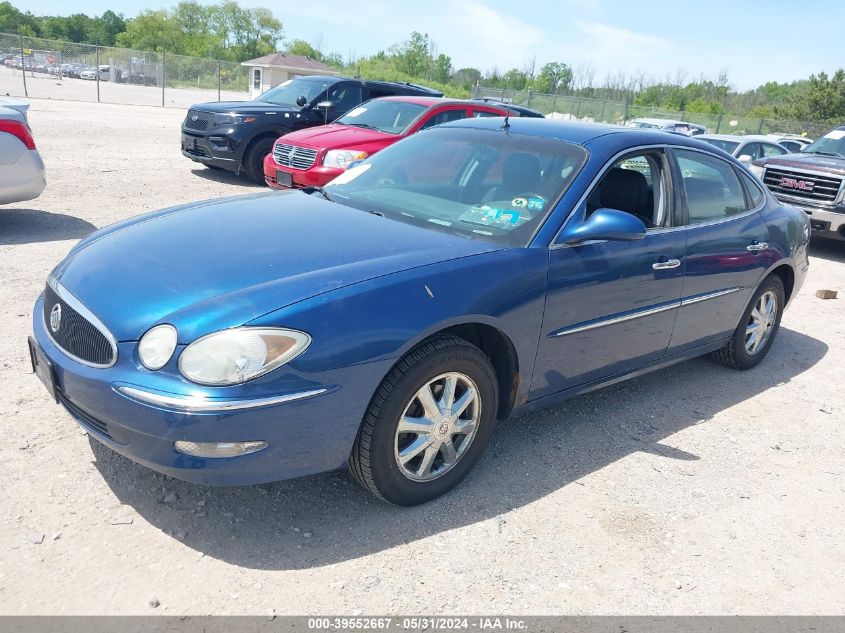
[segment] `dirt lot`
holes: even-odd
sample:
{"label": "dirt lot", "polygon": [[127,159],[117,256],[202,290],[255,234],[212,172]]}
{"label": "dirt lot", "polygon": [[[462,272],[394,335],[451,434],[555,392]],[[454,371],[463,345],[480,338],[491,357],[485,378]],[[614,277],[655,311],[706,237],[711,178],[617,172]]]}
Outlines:
{"label": "dirt lot", "polygon": [[[31,308],[51,268],[77,240],[96,228],[165,205],[254,190],[244,181],[199,168],[178,153],[180,110],[35,100],[30,119],[48,169],[48,190],[35,202],[0,209],[0,431],[6,440],[0,447],[0,614],[113,613],[382,613],[845,614],[845,341],[845,244],[816,243],[809,280],[787,314],[772,352],[758,369],[738,374],[702,358],[576,399],[562,406],[502,423],[485,458],[458,490],[433,504],[402,510],[375,502],[341,471],[261,488],[208,489],[164,478],[94,445],[30,373],[24,337],[30,332]],[[841,299],[825,302],[812,296],[817,288],[839,289]]]}

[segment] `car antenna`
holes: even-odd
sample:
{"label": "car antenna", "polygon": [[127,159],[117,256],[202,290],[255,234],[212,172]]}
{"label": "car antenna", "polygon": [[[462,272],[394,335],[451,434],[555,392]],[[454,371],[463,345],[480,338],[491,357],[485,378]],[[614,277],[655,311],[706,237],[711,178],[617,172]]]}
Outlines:
{"label": "car antenna", "polygon": [[503,130],[507,130],[510,128],[509,119],[509,114],[506,114],[502,127]]}

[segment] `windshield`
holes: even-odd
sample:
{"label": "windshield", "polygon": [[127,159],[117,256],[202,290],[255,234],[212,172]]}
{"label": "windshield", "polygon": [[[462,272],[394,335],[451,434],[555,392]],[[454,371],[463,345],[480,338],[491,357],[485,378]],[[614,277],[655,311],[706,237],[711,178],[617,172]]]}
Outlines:
{"label": "windshield", "polygon": [[398,134],[405,130],[428,107],[419,104],[393,100],[375,99],[351,110],[335,121],[335,123],[372,129],[393,134]]}
{"label": "windshield", "polygon": [[732,155],[735,149],[739,146],[739,142],[720,139],[704,138],[703,140],[708,143]]}
{"label": "windshield", "polygon": [[464,237],[510,246],[528,246],[533,235],[577,176],[587,159],[587,152],[581,147],[559,140],[507,133],[503,131],[447,127],[431,129],[409,137],[389,147],[346,172],[327,185],[333,197],[342,204],[379,214],[395,220]]}
{"label": "windshield", "polygon": [[310,103],[322,93],[332,82],[324,80],[302,79],[290,79],[278,85],[259,96],[254,100],[285,106],[298,107],[297,102],[298,97],[304,96],[307,103]]}
{"label": "windshield", "polygon": [[839,156],[845,157],[845,129],[837,129],[829,132],[825,135],[803,149],[804,153],[814,153]]}

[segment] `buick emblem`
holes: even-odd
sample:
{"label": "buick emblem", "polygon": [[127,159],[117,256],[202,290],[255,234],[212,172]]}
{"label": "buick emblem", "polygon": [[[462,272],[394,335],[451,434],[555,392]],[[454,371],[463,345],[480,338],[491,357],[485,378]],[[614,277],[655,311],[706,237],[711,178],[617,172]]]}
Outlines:
{"label": "buick emblem", "polygon": [[60,329],[61,323],[62,314],[61,305],[57,302],[52,308],[50,312],[50,324],[51,330],[55,333]]}
{"label": "buick emblem", "polygon": [[195,122],[198,120],[198,115],[193,115],[191,118],[192,121]]}

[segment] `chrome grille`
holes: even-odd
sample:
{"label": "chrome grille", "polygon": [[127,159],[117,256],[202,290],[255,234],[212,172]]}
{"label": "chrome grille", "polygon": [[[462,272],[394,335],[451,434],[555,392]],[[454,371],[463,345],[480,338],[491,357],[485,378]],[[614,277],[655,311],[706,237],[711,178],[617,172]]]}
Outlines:
{"label": "chrome grille", "polygon": [[777,196],[802,202],[813,202],[822,206],[834,206],[842,184],[842,179],[828,175],[812,174],[769,166],[765,171],[763,180],[766,186]]}
{"label": "chrome grille", "polygon": [[280,165],[300,170],[304,170],[309,168],[314,165],[318,151],[315,149],[310,149],[287,144],[278,143],[274,147],[273,152],[274,160]]}
{"label": "chrome grille", "polygon": [[[48,333],[57,346],[74,359],[86,364],[97,367],[109,367],[116,361],[117,351],[113,338],[101,324],[95,324],[80,312],[88,312],[83,306],[67,295],[63,298],[49,282],[44,292],[43,311],[45,327]],[[54,330],[51,324],[51,313],[59,305],[60,315],[58,327]]]}
{"label": "chrome grille", "polygon": [[[184,121],[184,127],[187,129],[191,129],[199,131],[205,131],[212,127],[212,122],[214,117],[213,113],[194,109],[190,109]],[[197,120],[193,120],[195,116]]]}

